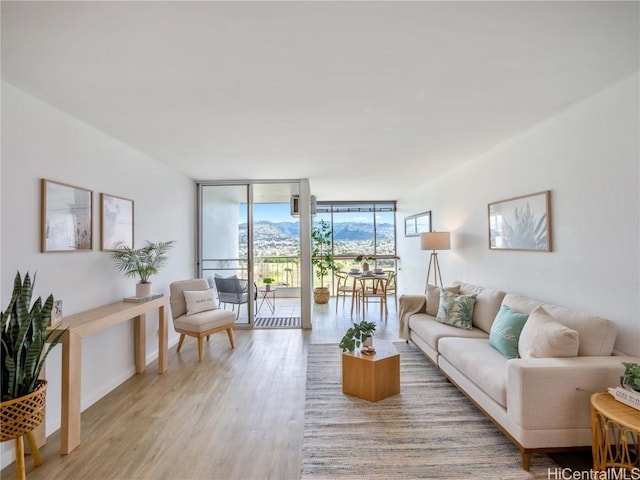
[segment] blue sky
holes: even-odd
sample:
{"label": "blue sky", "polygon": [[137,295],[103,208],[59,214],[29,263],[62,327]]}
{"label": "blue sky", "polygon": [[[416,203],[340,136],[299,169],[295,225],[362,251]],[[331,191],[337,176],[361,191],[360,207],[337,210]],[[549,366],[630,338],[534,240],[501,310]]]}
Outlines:
{"label": "blue sky", "polygon": [[[290,215],[290,208],[289,203],[256,203],[254,206],[254,222],[267,220],[273,222],[287,222],[298,221],[298,219]],[[244,223],[247,213],[247,204],[239,204],[239,214],[240,222]]]}

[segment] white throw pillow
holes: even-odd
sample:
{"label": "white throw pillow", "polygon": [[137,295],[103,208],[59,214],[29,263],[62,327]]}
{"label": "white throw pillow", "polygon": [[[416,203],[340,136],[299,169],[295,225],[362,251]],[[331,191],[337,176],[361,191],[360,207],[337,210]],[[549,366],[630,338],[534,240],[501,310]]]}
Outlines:
{"label": "white throw pillow", "polygon": [[575,357],[578,355],[579,343],[579,336],[578,332],[563,325],[557,321],[545,310],[541,306],[537,306],[530,315],[523,328],[519,337],[518,350],[521,358],[542,358],[565,357]]}
{"label": "white throw pillow", "polygon": [[186,315],[191,315],[206,311],[218,309],[215,299],[214,289],[211,288],[206,290],[190,291],[183,291],[187,310]]}

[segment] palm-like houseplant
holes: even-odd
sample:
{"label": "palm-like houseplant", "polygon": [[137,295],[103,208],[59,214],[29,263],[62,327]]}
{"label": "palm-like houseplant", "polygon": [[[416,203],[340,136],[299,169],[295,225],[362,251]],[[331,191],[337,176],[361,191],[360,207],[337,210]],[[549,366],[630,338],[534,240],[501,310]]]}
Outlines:
{"label": "palm-like houseplant", "polygon": [[47,381],[38,379],[47,355],[66,331],[62,330],[47,331],[55,298],[51,294],[44,303],[39,296],[31,306],[33,284],[28,272],[22,280],[19,271],[15,278],[13,292],[7,309],[1,313],[2,326],[0,355],[1,365],[0,441],[16,440],[16,466],[19,478],[24,476],[24,461],[22,455],[18,453],[23,451],[23,435],[27,436],[36,465],[39,465],[41,461],[32,431],[44,420]]}
{"label": "palm-like houseplant", "polygon": [[336,269],[335,260],[331,251],[331,228],[327,222],[321,220],[317,225],[312,228],[311,236],[313,241],[312,258],[312,265],[314,266],[316,275],[320,280],[320,287],[314,288],[314,301],[319,304],[326,304],[329,300],[330,295],[328,288],[324,286],[324,278]]}
{"label": "palm-like houseplant", "polygon": [[111,255],[117,269],[129,277],[136,277],[140,280],[136,288],[136,296],[141,297],[147,296],[151,294],[151,284],[149,280],[152,275],[157,274],[160,268],[165,265],[168,259],[167,253],[174,245],[175,241],[157,242],[157,243],[146,241],[144,246],[137,249],[124,245],[113,251]]}

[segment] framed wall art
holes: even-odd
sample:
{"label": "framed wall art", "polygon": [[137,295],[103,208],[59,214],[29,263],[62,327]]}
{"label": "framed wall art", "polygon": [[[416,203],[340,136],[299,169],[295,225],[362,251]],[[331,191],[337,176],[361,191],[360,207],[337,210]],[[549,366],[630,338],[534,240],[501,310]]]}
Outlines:
{"label": "framed wall art", "polygon": [[103,193],[101,195],[101,250],[106,251],[112,251],[124,246],[133,248],[134,242],[134,202],[132,200]]}
{"label": "framed wall art", "polygon": [[90,251],[93,247],[93,238],[92,234],[93,222],[93,192],[90,190],[45,179],[41,180],[41,252],[57,252]]}
{"label": "framed wall art", "polygon": [[488,204],[489,238],[489,248],[496,250],[518,250],[551,252],[550,190],[536,193],[512,198],[495,202]]}
{"label": "framed wall art", "polygon": [[422,233],[429,232],[431,231],[431,211],[428,211],[406,217],[405,218],[405,236],[407,237],[418,236]]}

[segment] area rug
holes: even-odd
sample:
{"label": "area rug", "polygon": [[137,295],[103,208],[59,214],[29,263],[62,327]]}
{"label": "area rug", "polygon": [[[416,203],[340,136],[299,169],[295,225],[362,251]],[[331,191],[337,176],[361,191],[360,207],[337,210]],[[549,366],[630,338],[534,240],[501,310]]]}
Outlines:
{"label": "area rug", "polygon": [[558,465],[545,455],[532,455],[530,472],[522,469],[520,451],[474,406],[453,386],[445,381],[443,376],[416,347],[403,342],[395,344],[400,353],[401,393],[378,402],[373,403],[343,394],[341,384],[341,355],[337,345],[309,345],[306,390],[304,434],[301,473],[303,479],[526,479],[552,479]]}
{"label": "area rug", "polygon": [[299,328],[301,325],[301,321],[300,317],[257,317],[254,322],[254,327],[259,328]]}

